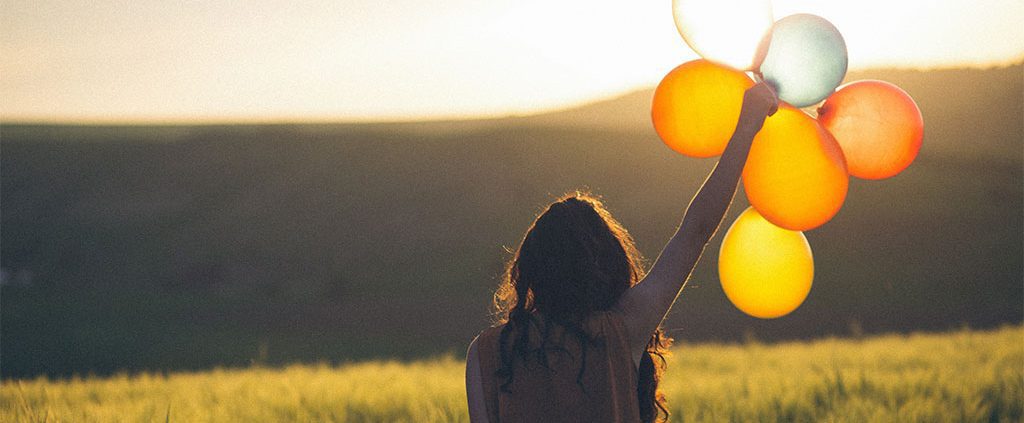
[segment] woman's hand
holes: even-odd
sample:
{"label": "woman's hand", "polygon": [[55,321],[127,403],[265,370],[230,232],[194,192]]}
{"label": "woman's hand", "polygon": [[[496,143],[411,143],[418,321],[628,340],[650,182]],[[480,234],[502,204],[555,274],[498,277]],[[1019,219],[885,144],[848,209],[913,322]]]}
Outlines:
{"label": "woman's hand", "polygon": [[743,102],[737,130],[751,135],[755,134],[762,126],[764,121],[768,116],[772,116],[778,109],[779,100],[775,92],[767,83],[762,81],[748,89],[744,94]]}
{"label": "woman's hand", "polygon": [[744,111],[750,110],[751,113],[755,113],[759,115],[771,116],[777,111],[779,100],[775,92],[767,82],[762,81],[753,86],[746,91],[744,95],[743,106]]}

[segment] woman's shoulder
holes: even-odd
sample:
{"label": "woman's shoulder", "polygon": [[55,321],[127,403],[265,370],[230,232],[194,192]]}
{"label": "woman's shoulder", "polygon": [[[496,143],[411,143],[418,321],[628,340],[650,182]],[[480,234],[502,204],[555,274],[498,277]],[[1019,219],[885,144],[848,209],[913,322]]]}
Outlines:
{"label": "woman's shoulder", "polygon": [[496,324],[481,331],[474,337],[470,344],[470,349],[480,349],[482,345],[488,345],[495,342],[498,338],[502,330],[505,326],[505,324]]}

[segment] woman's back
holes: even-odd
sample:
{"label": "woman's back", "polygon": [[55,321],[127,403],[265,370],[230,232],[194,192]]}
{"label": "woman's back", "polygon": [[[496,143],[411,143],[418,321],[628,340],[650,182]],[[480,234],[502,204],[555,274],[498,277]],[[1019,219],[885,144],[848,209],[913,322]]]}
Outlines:
{"label": "woman's back", "polygon": [[[503,388],[508,378],[497,375],[502,366],[500,347],[503,325],[485,330],[474,342],[477,349],[484,400],[489,421],[635,422],[640,420],[637,391],[637,369],[631,357],[629,343],[621,315],[615,312],[596,312],[586,319],[583,326],[594,342],[583,349],[579,340],[559,325],[551,324],[545,348],[547,360],[546,367],[535,353],[529,354],[527,360],[515,360],[510,383]],[[529,351],[539,351],[544,324],[535,317],[529,331]],[[514,343],[515,332],[510,330],[506,345]]]}

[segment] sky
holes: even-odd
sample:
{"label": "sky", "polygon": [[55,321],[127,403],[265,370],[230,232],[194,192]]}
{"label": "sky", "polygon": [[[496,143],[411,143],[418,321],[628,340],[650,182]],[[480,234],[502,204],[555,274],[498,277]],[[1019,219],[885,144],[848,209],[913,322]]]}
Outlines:
{"label": "sky", "polygon": [[[568,107],[653,86],[672,68],[697,56],[680,38],[673,21],[671,0],[621,0],[487,0],[199,1],[7,0],[0,14],[0,120],[57,122],[359,121],[470,118],[525,114]],[[921,68],[1004,65],[1024,60],[1024,0],[775,0],[772,5],[775,20],[794,13],[813,13],[829,19],[842,33],[848,46],[851,70],[878,67]]]}

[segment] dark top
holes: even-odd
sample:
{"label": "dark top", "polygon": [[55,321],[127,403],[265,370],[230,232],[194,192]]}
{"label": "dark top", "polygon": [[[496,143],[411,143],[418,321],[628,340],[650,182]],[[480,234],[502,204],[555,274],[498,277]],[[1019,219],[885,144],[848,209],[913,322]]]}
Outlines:
{"label": "dark top", "polygon": [[[639,422],[637,370],[631,357],[628,339],[621,315],[614,312],[599,312],[586,319],[583,327],[598,341],[587,347],[585,365],[579,385],[576,378],[580,369],[580,343],[558,326],[551,328],[549,345],[563,346],[568,352],[547,351],[548,369],[532,358],[526,362],[517,357],[510,393],[500,390],[505,380],[494,375],[501,366],[499,350],[500,331],[504,326],[493,327],[481,333],[477,341],[477,346],[484,398],[490,423],[505,422]],[[531,324],[531,350],[540,344],[539,328]],[[511,345],[515,335],[510,335],[506,345]]]}

